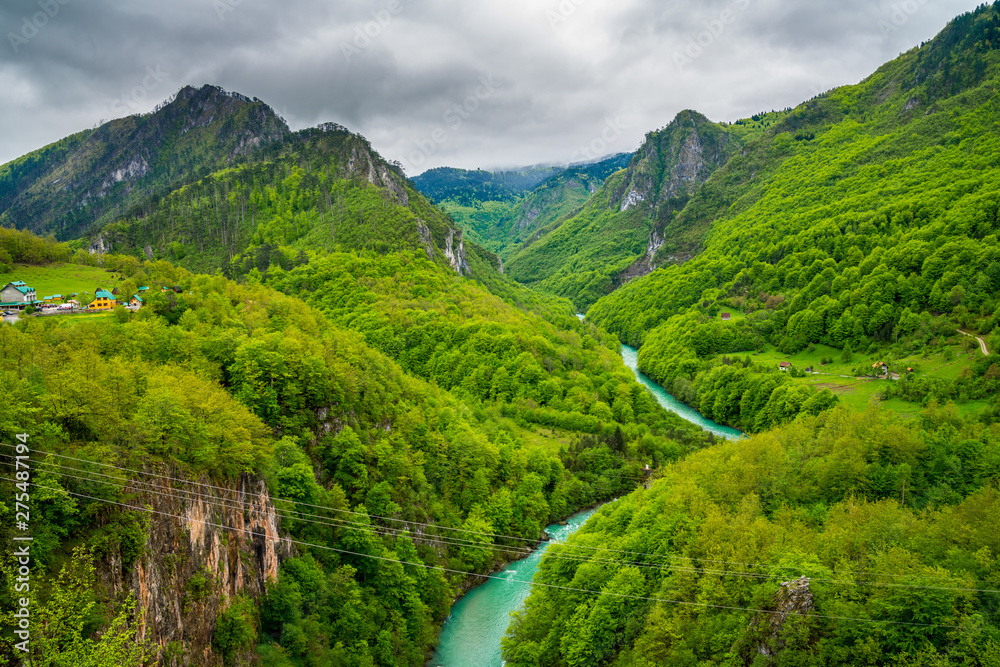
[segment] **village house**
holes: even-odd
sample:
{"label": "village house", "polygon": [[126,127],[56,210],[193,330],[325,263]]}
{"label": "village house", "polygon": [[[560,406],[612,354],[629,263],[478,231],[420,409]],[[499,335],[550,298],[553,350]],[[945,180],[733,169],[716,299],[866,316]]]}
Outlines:
{"label": "village house", "polygon": [[95,298],[89,306],[89,310],[109,310],[115,307],[116,300],[115,296],[109,291],[102,289],[98,289],[95,294]]}
{"label": "village house", "polygon": [[889,369],[888,365],[883,362],[877,362],[871,367],[876,371],[876,375],[880,374],[884,377],[888,377]]}
{"label": "village house", "polygon": [[784,372],[786,372],[790,370],[792,366],[790,362],[781,362],[780,365],[780,370]]}
{"label": "village house", "polygon": [[134,307],[141,307],[144,303],[143,299],[141,298],[139,294],[135,294],[130,301],[129,304]]}
{"label": "village house", "polygon": [[23,308],[31,304],[37,303],[36,291],[21,280],[9,283],[0,290],[0,307],[7,308]]}
{"label": "village house", "polygon": [[722,313],[721,316],[722,321],[731,321],[732,318],[730,313],[726,312],[728,313]]}

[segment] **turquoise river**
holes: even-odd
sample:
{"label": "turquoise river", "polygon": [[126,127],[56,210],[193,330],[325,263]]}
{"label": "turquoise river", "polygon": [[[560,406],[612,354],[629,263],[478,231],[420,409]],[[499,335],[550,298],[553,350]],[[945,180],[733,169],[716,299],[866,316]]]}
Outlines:
{"label": "turquoise river", "polygon": [[[492,579],[473,589],[454,605],[451,614],[444,624],[438,650],[429,665],[436,667],[498,667],[503,664],[500,644],[510,622],[510,613],[520,608],[530,593],[532,580],[543,554],[551,542],[546,542],[525,559],[514,562]],[[592,509],[574,515],[562,525],[556,524],[548,526],[546,530],[554,542],[563,541],[580,527],[597,509]]]}
{"label": "turquoise river", "polygon": [[[433,667],[499,667],[503,665],[500,642],[510,622],[510,613],[520,608],[530,593],[531,583],[538,565],[549,543],[544,543],[526,559],[515,562],[487,582],[473,589],[454,605],[451,614],[444,624],[438,650],[429,665]],[[740,431],[715,423],[672,396],[651,379],[638,370],[637,349],[622,345],[622,357],[627,366],[633,370],[639,382],[648,388],[662,406],[718,436],[730,439],[744,437]],[[567,521],[567,525],[551,525],[546,529],[553,541],[563,541],[579,528],[597,509],[577,513]]]}

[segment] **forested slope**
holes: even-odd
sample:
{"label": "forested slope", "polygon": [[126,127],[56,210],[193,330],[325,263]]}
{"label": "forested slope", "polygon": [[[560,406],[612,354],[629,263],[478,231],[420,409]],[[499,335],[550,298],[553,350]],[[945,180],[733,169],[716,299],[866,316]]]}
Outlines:
{"label": "forested slope", "polygon": [[503,645],[506,664],[513,666],[598,665],[993,665],[1000,656],[1000,629],[997,624],[997,534],[993,527],[1000,511],[998,425],[962,421],[954,409],[932,406],[916,422],[903,423],[885,413],[870,412],[860,417],[841,408],[743,441],[722,443],[669,467],[653,485],[605,507],[571,539],[547,552],[525,610],[517,615]]}
{"label": "forested slope", "polygon": [[152,113],[122,118],[76,134],[0,167],[0,225],[26,229],[40,234],[55,233],[63,240],[75,239],[93,226],[100,227],[122,215],[129,207],[152,200],[211,171],[240,162],[259,147],[284,139],[289,133],[288,125],[263,102],[207,85],[199,89],[187,86]]}
{"label": "forested slope", "polygon": [[[599,186],[613,173],[627,166],[632,154],[623,153],[597,162],[573,165],[565,169],[560,168],[539,183],[525,178],[531,175],[549,174],[551,170],[526,171],[521,179],[512,182],[510,172],[467,172],[448,168],[431,170],[413,179],[415,186],[450,215],[474,240],[504,258],[519,245],[540,230],[580,209]],[[515,188],[515,184],[521,185],[523,189]],[[523,188],[530,183],[531,189]]]}
{"label": "forested slope", "polygon": [[[701,253],[682,265],[673,265],[634,281],[596,303],[587,317],[614,332],[624,341],[640,347],[640,368],[670,389],[686,383],[697,383],[726,356],[772,346],[789,355],[821,343],[842,350],[846,360],[855,352],[895,359],[919,353],[957,329],[989,335],[996,327],[1000,281],[998,158],[1000,154],[1000,68],[1000,6],[994,4],[958,18],[932,41],[901,56],[858,85],[836,89],[798,107],[709,179],[678,217],[678,225],[713,219]],[[738,315],[730,322],[718,321],[722,312]]]}
{"label": "forested slope", "polygon": [[822,340],[861,347],[891,338],[896,327],[908,328],[905,311],[918,314],[924,310],[951,313],[966,324],[976,324],[994,311],[997,208],[997,126],[1000,116],[997,100],[1000,9],[994,4],[955,20],[934,40],[900,57],[860,84],[836,89],[800,106],[713,176],[679,217],[687,219],[715,218],[701,254],[681,266],[671,266],[630,284],[601,301],[589,315],[633,344],[642,344],[651,330],[672,316],[699,304],[712,314],[727,306],[767,315],[789,347]]}
{"label": "forested slope", "polygon": [[[649,271],[649,262],[664,243],[665,229],[672,229],[672,221],[698,187],[736,152],[747,131],[714,123],[694,111],[683,111],[665,128],[648,134],[626,169],[610,176],[580,211],[565,219],[559,219],[534,234],[519,248],[509,253],[506,269],[509,275],[521,282],[570,299],[582,310],[617,287],[631,267],[636,275]],[[672,233],[667,234],[675,254],[686,256],[699,246],[701,230],[693,229],[682,239]]]}
{"label": "forested slope", "polygon": [[[647,463],[664,463],[706,443],[701,434],[658,406],[622,365],[612,340],[565,313],[577,328],[568,331],[502,300],[419,251],[407,253],[330,255],[273,279],[315,301],[329,315],[250,280],[244,285],[130,257],[100,257],[120,285],[167,284],[183,287],[182,294],[153,292],[140,312],[30,319],[0,328],[0,379],[5,397],[0,438],[9,444],[17,433],[29,433],[38,487],[32,487],[38,608],[74,629],[58,636],[39,629],[38,661],[109,650],[119,664],[139,664],[120,650],[141,651],[128,610],[130,593],[149,624],[145,647],[167,660],[204,652],[208,664],[248,660],[256,652],[265,665],[346,664],[422,664],[454,597],[481,574],[531,548],[545,524],[637,486]],[[32,257],[69,258],[68,248],[10,232],[14,263]],[[258,521],[281,534],[247,544],[244,526]],[[2,613],[13,612],[13,577],[4,578]],[[215,549],[242,563],[235,579]],[[160,609],[158,600],[184,601],[179,615]],[[250,508],[241,490],[262,484]],[[12,657],[12,635],[3,636],[3,656]],[[8,545],[14,531],[9,520],[0,537]],[[417,313],[401,306],[410,298],[423,307]],[[10,520],[14,505],[3,502],[0,512]]]}

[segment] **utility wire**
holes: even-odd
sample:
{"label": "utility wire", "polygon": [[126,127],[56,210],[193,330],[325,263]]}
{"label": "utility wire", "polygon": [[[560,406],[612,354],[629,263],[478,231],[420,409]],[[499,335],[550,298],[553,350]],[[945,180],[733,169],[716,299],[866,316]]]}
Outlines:
{"label": "utility wire", "polygon": [[[528,538],[492,534],[444,526],[437,524],[416,522],[311,504],[289,499],[275,498],[273,500],[334,512],[401,523],[407,526],[420,526],[488,537],[492,539],[506,539],[530,543],[532,547],[521,547],[530,550],[539,542]],[[692,557],[663,554],[655,554],[623,550],[613,550],[600,547],[590,547],[582,545],[572,545],[572,548],[600,552],[616,553],[651,558],[662,558],[687,561],[697,560],[718,565],[733,565],[741,567],[770,567],[792,571],[801,570],[791,566],[776,566],[764,564],[705,559],[696,559]],[[32,450],[37,453],[141,475],[209,488],[230,493],[235,490],[209,484],[143,471],[37,450]],[[870,572],[843,571],[843,574],[859,576],[873,576]],[[890,576],[900,578],[909,578],[915,575],[907,575],[886,573],[874,576]],[[953,578],[949,575],[926,574],[921,576],[927,578]],[[332,518],[314,514],[303,513],[304,515],[322,518]],[[514,550],[518,547],[508,546],[508,550]],[[14,445],[0,443],[14,449]],[[58,465],[42,461],[43,464]],[[479,544],[473,544],[479,548],[484,548]],[[210,497],[208,494],[197,494]],[[243,490],[238,493],[248,493]]]}
{"label": "utility wire", "polygon": [[[797,612],[793,610],[783,611],[760,609],[745,607],[701,603],[580,588],[507,578],[494,575],[476,573],[362,553],[286,538],[276,540],[348,555],[468,576],[566,591],[692,607],[730,611],[737,611],[786,617],[793,616],[825,620],[849,621],[882,625],[892,625],[910,627],[937,628],[964,631],[969,631],[961,626],[862,618]],[[76,496],[107,504],[181,520],[248,534],[253,537],[262,537],[266,539],[266,534],[172,514],[146,508],[137,507],[65,490],[29,482],[34,487]],[[0,481],[17,482],[9,478],[0,478]]]}
{"label": "utility wire", "polygon": [[[519,553],[525,558],[535,549],[525,547],[515,547],[435,536],[417,535],[408,530],[367,524],[332,518],[326,521],[305,519],[283,514],[275,508],[275,515],[281,519],[298,520],[334,528],[340,528],[390,537],[405,536],[418,541],[460,548],[473,548],[502,553]],[[777,580],[787,577],[764,573],[714,569],[692,566],[685,567],[674,565],[610,559],[563,552],[576,547],[569,544],[556,542],[559,548],[556,552],[548,552],[547,558],[580,563],[586,562],[664,571],[763,580]],[[1000,590],[990,589],[902,584],[873,581],[853,581],[816,577],[812,577],[811,581],[844,585],[983,593],[1000,593]],[[113,479],[117,484],[64,473],[54,473],[62,476],[87,482],[107,484],[126,492],[127,487],[120,479],[94,472],[43,462],[37,464],[57,467]],[[139,493],[147,493],[176,500],[190,500],[189,495],[179,496],[171,492],[201,496],[206,494],[170,489],[166,490],[154,488],[151,483],[138,480],[127,480],[134,484],[142,484],[152,488],[135,490]],[[207,496],[209,500],[198,500],[206,505],[227,510],[245,511],[250,506],[241,501]],[[0,460],[0,464],[15,466],[15,464]],[[479,533],[485,537],[490,537],[490,533]],[[880,576],[876,574],[868,574],[864,576]]]}

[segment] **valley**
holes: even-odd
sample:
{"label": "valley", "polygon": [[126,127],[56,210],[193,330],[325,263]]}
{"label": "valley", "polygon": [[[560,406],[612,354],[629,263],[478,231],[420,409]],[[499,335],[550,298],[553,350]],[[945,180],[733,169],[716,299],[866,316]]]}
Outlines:
{"label": "valley", "polygon": [[[722,123],[688,108],[646,134],[637,149],[577,162],[483,170],[438,167],[413,176],[361,134],[333,121],[295,130],[265,101],[213,85],[183,86],[152,112],[102,122],[0,166],[0,281],[10,294],[95,296],[97,288],[143,295],[141,307],[43,317],[26,310],[0,325],[0,517],[0,664],[169,666],[480,665],[519,667],[698,665],[996,665],[1000,654],[1000,354],[1000,2],[967,12],[858,82],[823,92],[793,107]],[[22,565],[11,553],[30,541],[31,598],[17,588]],[[21,608],[31,608],[31,648],[17,646]]]}

